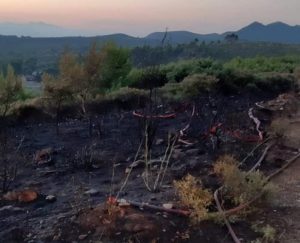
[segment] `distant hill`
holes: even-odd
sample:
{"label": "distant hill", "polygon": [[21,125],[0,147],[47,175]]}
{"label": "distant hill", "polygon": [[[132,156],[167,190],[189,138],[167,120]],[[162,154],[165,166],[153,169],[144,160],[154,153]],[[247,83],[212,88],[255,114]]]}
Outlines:
{"label": "distant hill", "polygon": [[22,23],[2,22],[4,23],[0,23],[0,34],[3,35],[29,36],[34,37],[57,37],[76,36],[80,36],[81,31],[73,29],[69,29],[58,26],[53,25],[41,22]]}
{"label": "distant hill", "polygon": [[[182,44],[191,42],[197,40],[201,42],[204,41],[209,42],[214,41],[223,40],[227,33],[235,33],[239,35],[240,40],[246,41],[283,43],[296,44],[300,44],[300,25],[292,26],[281,22],[277,22],[266,25],[258,22],[253,22],[253,23],[239,30],[227,32],[220,34],[215,33],[209,34],[200,34],[187,31],[172,31],[168,32],[165,43],[174,44]],[[54,41],[74,41],[74,38],[68,38],[69,36],[81,38],[79,40],[92,34],[83,30],[69,29],[41,22],[24,23],[24,24],[4,22],[6,23],[0,23],[0,35],[6,36],[31,37],[57,37],[59,38],[66,37],[67,39],[57,39]],[[153,45],[160,44],[165,34],[164,32],[154,32],[143,38],[138,38],[123,34],[116,34],[103,36],[100,35],[96,37],[88,37],[91,38],[97,38],[99,41],[112,40],[123,46],[137,46],[146,44]]]}
{"label": "distant hill", "polygon": [[[70,30],[55,26],[42,23],[34,23],[21,25],[10,23],[0,23],[0,68],[6,67],[8,63],[12,64],[17,73],[30,74],[34,71],[39,70],[46,70],[54,73],[57,68],[57,62],[60,55],[66,47],[79,54],[85,54],[92,42],[96,42],[100,45],[109,42],[115,42],[118,46],[133,48],[133,62],[137,65],[144,66],[169,62],[176,60],[201,57],[204,58],[210,57],[222,60],[238,56],[245,57],[252,57],[258,55],[272,56],[289,55],[300,55],[300,26],[291,26],[284,23],[278,22],[267,25],[255,22],[237,31],[226,32],[222,34],[199,34],[187,31],[169,31],[165,39],[165,44],[169,44],[173,46],[166,48],[162,51],[161,47],[165,32],[155,32],[141,38],[127,35],[122,33],[109,35],[102,35],[91,37],[86,37],[76,36],[77,30]],[[238,34],[240,42],[235,43],[224,41],[225,36],[232,33]],[[40,37],[28,37],[29,32],[30,33]],[[69,35],[74,37],[51,37],[52,36],[63,36]],[[206,45],[201,45],[204,40]],[[48,34],[50,37],[43,37]],[[153,47],[159,48],[148,48]]]}
{"label": "distant hill", "polygon": [[[236,33],[239,37],[239,39],[244,41],[259,42],[271,42],[275,43],[296,44],[300,44],[300,25],[292,26],[281,22],[277,22],[266,25],[258,22],[253,22],[253,23],[237,31],[232,31],[221,34],[215,34],[217,33],[209,34],[198,34],[186,31],[172,31],[168,33],[166,41],[172,44],[177,44],[190,42],[196,39],[200,41],[212,41],[223,40],[226,35],[230,33]],[[156,32],[144,37],[147,39],[158,40],[162,40],[165,33],[163,32]]]}
{"label": "distant hill", "polygon": [[278,22],[272,23],[268,25],[264,25],[258,22],[255,22],[247,26],[236,32],[240,38],[240,39],[250,41],[260,41],[269,42],[299,44],[300,42],[300,27],[299,25],[293,26],[280,22]]}
{"label": "distant hill", "polygon": [[[167,33],[166,39],[166,43],[177,44],[188,43],[192,41],[198,40],[199,41],[215,41],[223,39],[222,35],[216,34],[206,34],[204,35],[186,31],[172,31]],[[145,37],[145,39],[152,40],[162,41],[165,35],[165,32],[154,32]]]}

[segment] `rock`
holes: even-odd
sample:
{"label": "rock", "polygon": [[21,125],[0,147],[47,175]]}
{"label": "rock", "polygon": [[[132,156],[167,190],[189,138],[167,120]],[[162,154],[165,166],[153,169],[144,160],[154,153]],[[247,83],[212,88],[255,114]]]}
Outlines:
{"label": "rock", "polygon": [[53,149],[51,148],[45,148],[47,149],[38,150],[35,154],[34,158],[34,162],[39,166],[44,166],[48,165],[52,163],[52,159]]}
{"label": "rock", "polygon": [[84,194],[92,196],[95,196],[99,194],[101,192],[99,190],[95,189],[93,189],[93,188],[89,190],[84,193]]}
{"label": "rock", "polygon": [[83,240],[87,238],[88,235],[84,234],[86,235],[81,235],[77,238],[80,240]]}
{"label": "rock", "polygon": [[45,201],[52,203],[56,201],[56,197],[53,195],[48,195],[45,199],[47,200]]}
{"label": "rock", "polygon": [[26,203],[35,201],[38,197],[38,193],[32,190],[23,190],[25,191],[20,191],[18,192],[14,191],[6,193],[3,197],[4,200],[11,201],[15,201],[24,202]]}
{"label": "rock", "polygon": [[20,192],[18,196],[18,200],[19,202],[23,202],[27,203],[35,201],[38,197],[38,193],[32,190],[26,190],[21,192]]}
{"label": "rock", "polygon": [[124,199],[120,199],[119,201],[118,199],[119,206],[123,207],[122,206],[124,207],[125,206],[130,206],[130,202],[129,204],[128,201]]}
{"label": "rock", "polygon": [[164,140],[162,139],[157,139],[155,143],[157,145],[162,145],[164,142]]}
{"label": "rock", "polygon": [[165,203],[167,204],[163,204],[163,208],[168,209],[172,209],[174,205],[171,203]]}
{"label": "rock", "polygon": [[1,215],[5,215],[9,214],[18,213],[24,212],[24,209],[18,207],[14,207],[10,205],[9,206],[5,206],[0,208],[0,211]]}

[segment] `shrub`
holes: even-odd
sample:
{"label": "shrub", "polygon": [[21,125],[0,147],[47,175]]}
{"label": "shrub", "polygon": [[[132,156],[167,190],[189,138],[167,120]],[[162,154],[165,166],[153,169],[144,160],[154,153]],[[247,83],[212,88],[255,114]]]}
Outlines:
{"label": "shrub", "polygon": [[198,95],[203,92],[207,92],[212,91],[217,83],[217,79],[213,76],[204,75],[200,74],[195,74],[187,77],[181,82],[181,86],[185,97],[194,97]]}
{"label": "shrub", "polygon": [[122,84],[122,86],[127,86],[131,87],[132,86],[136,86],[141,79],[142,79],[143,75],[143,71],[144,70],[140,69],[133,68],[128,74],[126,78]]}
{"label": "shrub", "polygon": [[202,184],[200,180],[188,174],[185,178],[179,181],[174,181],[174,185],[181,202],[184,205],[193,210],[190,216],[192,221],[195,223],[197,223],[208,218],[208,208],[211,204],[213,199],[212,193],[208,190],[203,188]]}
{"label": "shrub", "polygon": [[215,87],[217,83],[217,79],[213,76],[204,75],[200,74],[195,74],[187,77],[180,83],[168,83],[163,87],[159,90],[160,95],[164,98],[171,101],[178,100],[192,99],[201,94],[204,93],[212,91]]}
{"label": "shrub", "polygon": [[147,101],[148,97],[148,92],[139,89],[133,88],[124,87],[112,92],[106,96],[106,99],[113,102],[122,107],[132,107],[142,105]]}
{"label": "shrub", "polygon": [[226,155],[219,158],[214,166],[214,172],[221,177],[222,181],[224,185],[227,196],[236,204],[242,204],[248,202],[254,198],[258,195],[262,193],[264,198],[271,192],[271,188],[270,184],[267,184],[267,180],[265,176],[259,171],[247,172],[241,171],[238,167],[238,161],[231,156]]}
{"label": "shrub", "polygon": [[150,68],[143,69],[140,78],[136,84],[132,86],[142,89],[147,89],[151,90],[157,87],[160,87],[167,83],[168,79],[167,81],[166,73],[163,71],[158,68],[160,67],[148,67]]}
{"label": "shrub", "polygon": [[184,99],[183,93],[182,91],[181,84],[179,83],[168,83],[166,84],[158,90],[159,95],[164,99],[165,99],[168,101],[178,101]]}
{"label": "shrub", "polygon": [[257,87],[262,90],[267,90],[273,92],[284,92],[289,90],[295,87],[297,83],[297,81],[294,75],[290,74],[274,73],[265,73],[267,74],[262,74],[258,75],[258,79],[256,82]]}
{"label": "shrub", "polygon": [[162,68],[161,68],[166,74],[167,78],[169,82],[180,82],[187,76],[192,73],[195,65],[195,61],[194,60],[190,60],[188,61],[181,61],[172,63],[162,66]]}
{"label": "shrub", "polygon": [[239,91],[247,86],[251,85],[256,83],[257,78],[253,75],[252,74],[231,69],[225,69],[221,72],[220,72],[218,76],[217,76],[220,81],[218,82],[218,86],[221,91],[225,93],[234,93]]}
{"label": "shrub", "polygon": [[265,226],[264,226],[260,224],[256,224],[252,226],[252,229],[256,232],[261,234],[262,236],[262,242],[266,242],[267,243],[271,242],[275,242],[276,238],[276,231],[273,227],[268,224]]}

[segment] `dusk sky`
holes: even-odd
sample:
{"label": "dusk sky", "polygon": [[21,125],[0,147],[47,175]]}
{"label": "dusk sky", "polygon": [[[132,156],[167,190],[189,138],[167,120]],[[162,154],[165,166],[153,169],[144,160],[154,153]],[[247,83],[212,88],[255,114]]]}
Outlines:
{"label": "dusk sky", "polygon": [[117,0],[26,0],[0,0],[0,22],[35,22],[39,21],[65,27],[87,30],[91,33],[107,34],[118,32],[141,36],[154,31],[162,31],[167,27],[171,30],[188,30],[200,33],[222,32],[230,30],[236,30],[254,21],[259,21],[265,24],[276,21],[282,21],[292,25],[300,24],[300,0]]}

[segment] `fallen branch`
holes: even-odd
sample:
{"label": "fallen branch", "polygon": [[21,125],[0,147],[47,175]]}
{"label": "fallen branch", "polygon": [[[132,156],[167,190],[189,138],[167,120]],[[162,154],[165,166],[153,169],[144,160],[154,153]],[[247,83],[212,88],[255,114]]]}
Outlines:
{"label": "fallen branch", "polygon": [[275,143],[274,142],[270,144],[265,148],[265,149],[263,153],[257,162],[248,172],[248,174],[252,172],[258,168],[261,164],[262,162],[265,158],[267,154],[270,149]]}
{"label": "fallen branch", "polygon": [[263,133],[260,129],[260,127],[261,123],[259,119],[253,115],[253,108],[250,108],[248,114],[251,120],[252,119],[256,125],[256,129],[259,135],[261,142],[263,139]]}
{"label": "fallen branch", "polygon": [[195,144],[190,142],[179,138],[178,141],[180,143],[187,145],[193,145]]}
{"label": "fallen branch", "polygon": [[262,142],[254,147],[250,153],[248,153],[246,157],[240,162],[239,166],[243,164],[251,157],[252,157],[254,152],[264,144],[270,140],[274,138],[271,137],[269,137]]}
{"label": "fallen branch", "polygon": [[[221,206],[218,196],[219,191],[220,191],[225,187],[223,186],[219,187],[214,193],[214,197],[217,207],[219,214],[223,219],[230,234],[232,238],[235,243],[240,243],[240,241],[238,238],[231,225],[227,218],[228,214],[229,216],[229,211],[224,211]],[[249,173],[250,173],[260,166],[262,161],[263,161],[268,151],[274,144],[273,142],[272,144],[268,145],[264,151],[262,155],[257,162],[248,172]],[[257,200],[258,198],[262,196],[263,192],[262,191],[259,195],[249,202],[247,204],[241,205],[233,209],[230,213],[235,213],[243,209],[243,206],[248,206],[253,202]],[[258,145],[255,149],[258,147],[259,147]],[[241,165],[242,163],[238,164]]]}
{"label": "fallen branch", "polygon": [[149,204],[147,203],[142,203],[128,200],[120,199],[122,200],[117,200],[118,204],[119,203],[121,207],[122,205],[123,204],[138,207],[144,209],[150,209],[165,212],[179,215],[184,216],[189,216],[190,214],[190,212],[186,210],[178,209],[170,209],[163,207],[158,206]]}
{"label": "fallen branch", "polygon": [[188,130],[189,128],[195,113],[195,104],[193,104],[192,112],[188,123],[184,128],[180,130],[180,136],[184,136],[184,132]]}
{"label": "fallen branch", "polygon": [[231,236],[235,243],[240,243],[240,241],[236,235],[232,227],[231,226],[230,222],[228,221],[225,213],[221,206],[221,204],[219,200],[218,195],[219,191],[223,189],[223,187],[221,187],[214,192],[214,197],[217,207],[218,210],[220,215],[222,216],[228,230]]}
{"label": "fallen branch", "polygon": [[153,119],[172,119],[176,117],[176,113],[172,113],[163,115],[148,115],[148,116],[141,113],[139,113],[135,111],[133,111],[133,116],[140,118]]}

